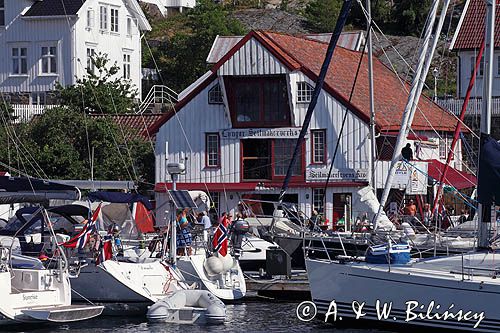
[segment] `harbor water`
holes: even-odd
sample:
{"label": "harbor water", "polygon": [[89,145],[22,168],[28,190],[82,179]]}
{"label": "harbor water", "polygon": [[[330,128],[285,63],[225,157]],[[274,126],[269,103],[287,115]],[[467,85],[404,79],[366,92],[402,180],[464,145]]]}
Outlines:
{"label": "harbor water", "polygon": [[350,328],[334,329],[332,325],[323,323],[319,320],[314,320],[310,322],[302,322],[296,318],[296,308],[300,301],[294,302],[274,302],[263,300],[252,300],[227,305],[227,318],[224,326],[210,326],[184,325],[148,322],[146,317],[106,317],[102,316],[92,320],[59,325],[29,326],[15,326],[0,328],[1,332],[51,333],[55,332],[88,333],[118,332],[123,333],[149,332],[164,333],[187,332],[191,333],[204,332],[275,332],[322,332],[357,333],[381,333],[386,331],[370,329]]}

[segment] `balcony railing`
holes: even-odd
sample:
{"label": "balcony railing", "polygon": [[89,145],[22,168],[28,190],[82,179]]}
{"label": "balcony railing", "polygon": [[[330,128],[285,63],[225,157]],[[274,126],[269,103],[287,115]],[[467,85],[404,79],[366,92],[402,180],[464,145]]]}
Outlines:
{"label": "balcony railing", "polygon": [[[442,107],[457,115],[459,115],[461,111],[462,106],[465,100],[461,98],[454,99],[456,98],[450,98],[448,99],[438,99],[437,103]],[[469,101],[466,112],[466,115],[481,115],[482,98],[471,98]],[[492,99],[492,106],[493,104],[492,113],[494,115],[500,115],[500,97]]]}
{"label": "balcony railing", "polygon": [[31,120],[33,116],[43,114],[44,110],[53,108],[59,105],[40,105],[20,104],[11,104],[14,111],[14,115],[16,118],[14,122],[17,123],[23,122],[27,122]]}

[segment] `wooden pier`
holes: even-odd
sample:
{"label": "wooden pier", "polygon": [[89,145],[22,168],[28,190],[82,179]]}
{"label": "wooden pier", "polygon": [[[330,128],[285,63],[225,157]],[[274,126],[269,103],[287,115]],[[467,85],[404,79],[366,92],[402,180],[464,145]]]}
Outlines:
{"label": "wooden pier", "polygon": [[311,300],[309,283],[306,272],[302,271],[294,274],[290,277],[282,276],[278,276],[262,278],[257,274],[246,274],[246,282],[247,290],[252,298],[252,294],[264,297],[268,297],[276,299],[291,300]]}

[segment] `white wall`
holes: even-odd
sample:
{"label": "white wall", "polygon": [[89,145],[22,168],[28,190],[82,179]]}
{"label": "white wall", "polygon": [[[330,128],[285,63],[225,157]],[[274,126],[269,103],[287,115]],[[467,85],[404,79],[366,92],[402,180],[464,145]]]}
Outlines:
{"label": "white wall", "polygon": [[[460,83],[459,87],[459,97],[465,97],[467,89],[471,75],[471,69],[474,65],[475,57],[479,50],[475,51],[459,51],[459,66],[458,71]],[[499,64],[500,50],[495,50],[494,56],[493,71],[493,88],[492,95],[495,97],[500,96],[500,71]],[[471,95],[471,97],[481,97],[482,93],[483,77],[479,75],[476,79]]]}

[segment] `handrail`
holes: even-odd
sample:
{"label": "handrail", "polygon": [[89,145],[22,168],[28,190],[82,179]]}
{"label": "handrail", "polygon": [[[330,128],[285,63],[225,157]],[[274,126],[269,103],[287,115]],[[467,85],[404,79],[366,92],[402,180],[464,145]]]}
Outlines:
{"label": "handrail", "polygon": [[152,104],[167,104],[174,103],[178,102],[178,94],[172,89],[167,86],[163,85],[153,85],[146,96],[140,104],[139,109],[136,113],[141,114],[145,112]]}

